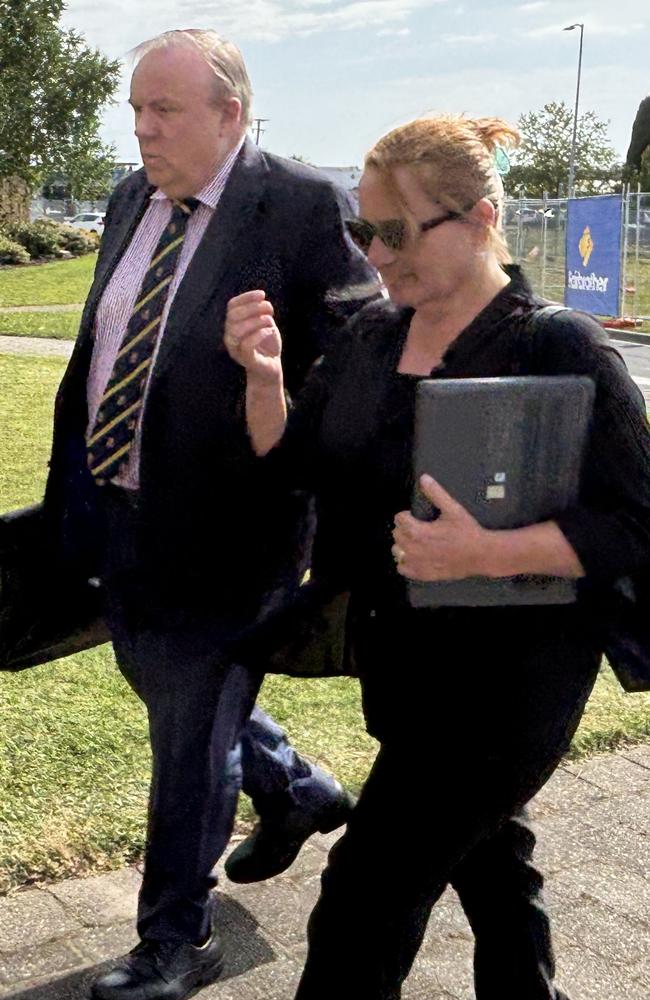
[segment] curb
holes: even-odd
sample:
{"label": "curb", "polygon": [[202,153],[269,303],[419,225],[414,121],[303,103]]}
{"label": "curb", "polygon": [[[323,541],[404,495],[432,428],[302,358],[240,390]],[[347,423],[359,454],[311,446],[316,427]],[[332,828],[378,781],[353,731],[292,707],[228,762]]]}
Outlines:
{"label": "curb", "polygon": [[604,327],[610,338],[630,343],[646,345],[650,345],[650,333],[638,333],[626,330]]}

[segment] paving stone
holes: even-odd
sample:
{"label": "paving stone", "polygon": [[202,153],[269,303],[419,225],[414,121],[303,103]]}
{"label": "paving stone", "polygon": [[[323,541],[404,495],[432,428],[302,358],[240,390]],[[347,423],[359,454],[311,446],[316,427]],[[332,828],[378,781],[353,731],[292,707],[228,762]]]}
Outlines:
{"label": "paving stone", "polygon": [[37,945],[0,956],[0,981],[4,984],[15,985],[47,975],[51,977],[83,964],[83,958],[76,949],[73,942],[66,940],[42,942]]}
{"label": "paving stone", "polygon": [[0,952],[11,952],[26,946],[35,946],[43,942],[63,937],[67,934],[79,929],[79,924],[50,893],[39,888],[31,888],[23,892],[18,892],[0,900]]}
{"label": "paving stone", "polygon": [[326,853],[328,853],[337,841],[339,840],[343,833],[343,829],[340,828],[328,834],[319,834],[313,837],[310,842],[312,844]]}
{"label": "paving stone", "polygon": [[0,335],[0,354],[25,354],[43,356],[62,356],[66,358],[70,357],[74,344],[70,341],[48,338],[42,338],[5,335]]}
{"label": "paving stone", "polygon": [[572,1000],[648,1000],[648,987],[631,978],[624,967],[611,964],[605,960],[586,952],[581,947],[563,949],[557,956],[557,984],[567,991]]}
{"label": "paving stone", "polygon": [[83,958],[85,964],[95,964],[113,961],[130,951],[138,942],[138,938],[133,920],[108,927],[104,926],[86,928],[73,939],[75,947]]}
{"label": "paving stone", "polygon": [[445,992],[436,991],[432,992],[430,987],[426,987],[419,989],[412,988],[408,982],[407,982],[404,988],[403,995],[404,1000],[462,1000],[459,994],[452,994]]}
{"label": "paving stone", "polygon": [[316,838],[311,838],[309,842],[303,847],[298,857],[291,867],[287,870],[286,875],[296,882],[300,882],[303,878],[321,874],[327,863],[327,852]]}
{"label": "paving stone", "polygon": [[28,982],[6,986],[0,986],[0,997],[9,997],[13,1000],[85,1000],[89,996],[91,983],[98,971],[93,968],[85,968],[57,978],[53,977],[50,969],[50,974]]}
{"label": "paving stone", "polygon": [[650,796],[631,795],[621,799],[609,798],[592,804],[584,816],[585,820],[592,826],[600,828],[605,832],[619,825],[629,828],[631,839],[650,839]]}
{"label": "paving stone", "polygon": [[565,814],[548,814],[545,818],[535,823],[534,828],[537,839],[534,857],[535,864],[547,880],[559,871],[574,867],[587,867],[596,862],[598,855],[594,850],[591,838],[594,831],[586,827],[573,817]]}
{"label": "paving stone", "polygon": [[595,901],[587,903],[572,904],[561,908],[553,915],[553,929],[557,950],[561,952],[565,948],[579,947],[585,949],[609,963],[624,966],[630,977],[640,977],[647,970],[650,951],[650,927],[631,920]]}
{"label": "paving stone", "polygon": [[[587,816],[589,822],[581,823],[577,826],[575,835],[585,853],[590,852],[601,860],[618,865],[638,874],[646,880],[650,880],[650,837],[635,830],[628,825],[627,808],[620,809],[618,814],[612,815],[615,811],[607,807],[599,817],[594,806],[594,811]],[[629,800],[625,800],[626,807]],[[561,849],[560,842],[557,849]]]}
{"label": "paving stone", "polygon": [[650,769],[650,743],[640,743],[640,744],[624,747],[617,755],[629,760],[633,760],[640,765]]}
{"label": "paving stone", "polygon": [[429,922],[427,934],[427,939],[430,935],[437,936],[456,937],[462,939],[473,941],[473,934],[458,898],[454,890],[449,887],[433,908]]}
{"label": "paving stone", "polygon": [[239,976],[251,970],[269,965],[286,957],[286,950],[271,942],[260,927],[254,915],[236,900],[224,894],[219,894],[216,919],[219,931],[222,936],[226,954],[226,977]]}
{"label": "paving stone", "polygon": [[650,793],[650,768],[644,766],[633,760],[617,755],[599,755],[584,762],[578,772],[580,778],[595,785],[608,795],[616,797]]}
{"label": "paving stone", "polygon": [[306,878],[298,885],[291,879],[281,876],[263,883],[233,886],[228,888],[228,896],[237,902],[253,916],[266,935],[289,948],[305,940],[307,919],[320,893],[320,875],[313,875]]}
{"label": "paving stone", "polygon": [[79,920],[87,926],[107,926],[127,920],[135,920],[137,908],[137,897],[141,881],[141,874],[134,868],[130,867],[125,869],[83,879],[68,880],[50,887],[49,891]]}
{"label": "paving stone", "polygon": [[302,969],[302,963],[289,957],[284,957],[270,964],[258,966],[234,978],[223,978],[200,993],[200,1000],[292,1000],[298,984]]}
{"label": "paving stone", "polygon": [[588,905],[592,900],[614,910],[618,913],[643,923],[647,920],[650,913],[650,883],[637,874],[617,865],[598,862],[588,869],[572,868],[561,871],[547,884],[546,895]]}
{"label": "paving stone", "polygon": [[534,819],[546,818],[550,814],[564,813],[573,814],[586,809],[595,801],[601,801],[606,797],[606,793],[598,786],[585,779],[579,777],[576,772],[570,771],[563,767],[557,770],[548,782],[537,794],[529,805],[529,809]]}
{"label": "paving stone", "polygon": [[415,990],[436,989],[442,992],[449,992],[460,1000],[474,1000],[473,958],[474,948],[473,939],[462,938],[456,935],[446,935],[428,934],[409,977]]}

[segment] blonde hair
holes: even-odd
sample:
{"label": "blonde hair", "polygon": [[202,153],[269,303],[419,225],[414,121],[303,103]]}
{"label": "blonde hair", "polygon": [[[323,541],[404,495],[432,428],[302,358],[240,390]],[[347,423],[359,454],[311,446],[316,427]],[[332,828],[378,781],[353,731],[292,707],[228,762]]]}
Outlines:
{"label": "blonde hair", "polygon": [[399,197],[393,174],[396,167],[409,167],[415,172],[427,194],[450,211],[466,214],[482,198],[490,198],[497,210],[497,224],[489,229],[489,243],[501,264],[511,261],[503,229],[503,185],[496,169],[495,157],[498,146],[509,147],[517,145],[520,140],[519,131],[500,118],[482,118],[472,119],[457,114],[420,118],[394,129],[379,140],[365,157],[365,169],[371,168],[380,172],[393,193]]}
{"label": "blonde hair", "polygon": [[149,51],[172,46],[184,46],[198,51],[215,76],[215,100],[218,104],[230,97],[235,97],[240,101],[242,110],[242,127],[247,127],[251,122],[252,88],[241,52],[235,44],[221,37],[216,31],[209,29],[175,29],[163,33],[138,45],[131,52],[135,66]]}

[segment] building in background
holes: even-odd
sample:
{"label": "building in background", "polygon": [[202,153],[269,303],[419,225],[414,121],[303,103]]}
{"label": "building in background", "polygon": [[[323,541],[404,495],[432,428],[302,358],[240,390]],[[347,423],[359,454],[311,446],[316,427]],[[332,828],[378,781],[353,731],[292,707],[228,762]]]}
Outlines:
{"label": "building in background", "polygon": [[358,189],[362,171],[361,169],[355,166],[347,167],[318,167],[319,171],[324,174],[332,181],[336,183],[352,194],[355,199],[358,197]]}

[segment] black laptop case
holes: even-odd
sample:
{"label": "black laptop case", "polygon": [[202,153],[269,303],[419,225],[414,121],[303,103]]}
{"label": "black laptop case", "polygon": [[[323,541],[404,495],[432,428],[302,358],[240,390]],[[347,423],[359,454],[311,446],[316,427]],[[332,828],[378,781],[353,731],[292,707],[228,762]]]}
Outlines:
{"label": "black laptop case", "polygon": [[[593,404],[594,386],[591,379],[583,376],[545,376],[421,381],[417,388],[414,451],[415,490],[412,509],[415,516],[429,521],[438,514],[417,486],[421,473],[430,474],[485,527],[493,529],[515,528],[550,519],[577,501],[584,448]],[[547,576],[518,576],[498,579],[475,577],[459,581],[409,582],[409,600],[413,607],[561,604],[574,602],[577,584],[569,579]]]}

